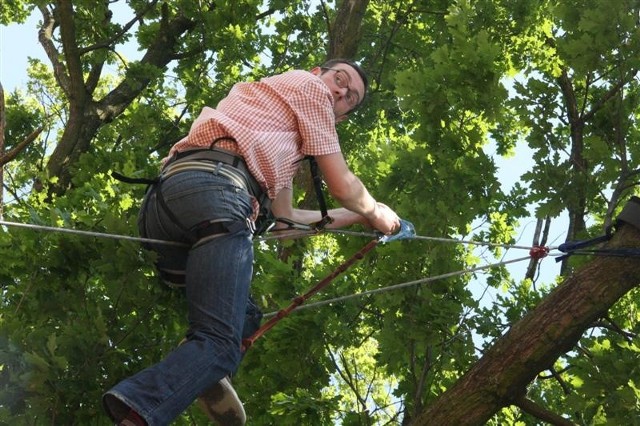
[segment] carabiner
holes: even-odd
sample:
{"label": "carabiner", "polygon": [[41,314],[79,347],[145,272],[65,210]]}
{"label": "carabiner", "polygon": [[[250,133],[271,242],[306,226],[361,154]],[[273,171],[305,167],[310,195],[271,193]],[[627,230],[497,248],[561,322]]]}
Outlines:
{"label": "carabiner", "polygon": [[414,238],[416,234],[414,226],[412,223],[403,219],[400,219],[400,230],[396,233],[392,235],[383,235],[379,238],[379,242],[384,243],[390,242],[396,240],[409,239]]}

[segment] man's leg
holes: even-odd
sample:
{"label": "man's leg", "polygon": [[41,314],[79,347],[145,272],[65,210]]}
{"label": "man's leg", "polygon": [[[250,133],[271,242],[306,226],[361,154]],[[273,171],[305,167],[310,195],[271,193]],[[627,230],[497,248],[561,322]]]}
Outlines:
{"label": "man's leg", "polygon": [[[189,324],[188,341],[178,347],[159,363],[119,383],[105,395],[105,401],[114,398],[132,408],[149,422],[168,422],[177,416],[197,397],[236,369],[240,359],[241,332],[243,324],[253,259],[253,249],[250,232],[246,229],[212,239],[190,251],[187,262],[187,297],[189,308]],[[207,174],[186,172],[175,176],[163,183],[162,191],[167,205],[175,217],[181,218],[182,228],[189,228],[208,220],[236,221],[245,219],[252,213],[249,195],[234,187],[223,177]],[[157,216],[159,233],[148,237],[160,239],[182,240],[176,233],[176,226],[155,203],[148,209]]]}
{"label": "man's leg", "polygon": [[[210,419],[225,425],[243,425],[246,421],[246,416],[243,405],[231,383],[231,377],[227,376],[201,394],[198,399],[198,405]],[[260,322],[263,315],[261,311],[257,306],[251,296],[249,296],[246,308],[242,337],[243,339],[251,337],[260,326]]]}

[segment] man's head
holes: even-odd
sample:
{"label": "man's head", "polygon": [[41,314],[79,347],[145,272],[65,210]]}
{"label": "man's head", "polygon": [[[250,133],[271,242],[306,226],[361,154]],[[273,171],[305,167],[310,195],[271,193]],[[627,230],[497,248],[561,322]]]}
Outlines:
{"label": "man's head", "polygon": [[364,72],[360,66],[353,62],[345,59],[333,59],[326,62],[319,67],[314,68],[311,72],[320,77],[327,85],[331,92],[334,98],[334,109],[336,117],[336,121],[346,120],[346,116],[361,104],[365,98],[368,86],[368,80]]}

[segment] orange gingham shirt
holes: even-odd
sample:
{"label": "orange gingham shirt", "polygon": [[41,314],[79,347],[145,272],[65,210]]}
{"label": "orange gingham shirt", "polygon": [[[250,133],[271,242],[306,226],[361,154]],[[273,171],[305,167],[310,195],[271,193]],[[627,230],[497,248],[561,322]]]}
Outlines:
{"label": "orange gingham shirt", "polygon": [[231,136],[237,141],[237,145],[228,141],[221,141],[215,146],[238,152],[244,159],[252,175],[268,193],[269,198],[274,199],[282,188],[292,188],[292,180],[299,165],[298,161],[306,155],[326,155],[340,151],[333,106],[334,100],[326,84],[318,77],[307,71],[296,70],[265,78],[258,82],[237,83],[215,109],[205,107],[193,124],[188,135],[172,147],[169,156],[186,149],[209,147],[214,139],[224,136]]}

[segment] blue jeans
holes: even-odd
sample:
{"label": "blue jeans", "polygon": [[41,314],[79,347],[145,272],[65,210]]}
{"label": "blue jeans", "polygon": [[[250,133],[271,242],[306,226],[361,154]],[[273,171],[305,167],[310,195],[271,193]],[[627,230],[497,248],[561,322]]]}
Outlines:
{"label": "blue jeans", "polygon": [[[241,356],[241,341],[253,264],[253,248],[251,232],[248,227],[237,232],[217,235],[190,248],[184,248],[159,244],[152,247],[159,255],[158,265],[184,269],[186,273],[186,291],[189,325],[186,342],[180,345],[160,362],[120,382],[105,394],[105,406],[115,420],[125,408],[122,403],[132,408],[151,425],[166,425],[181,413],[204,391],[237,369]],[[245,221],[252,213],[251,198],[244,189],[234,186],[227,177],[199,171],[185,171],[170,177],[160,184],[166,206],[181,223],[174,223],[158,201],[157,191],[150,191],[145,198],[141,212],[142,222],[147,238],[186,242],[190,240],[184,230],[207,221]]]}

